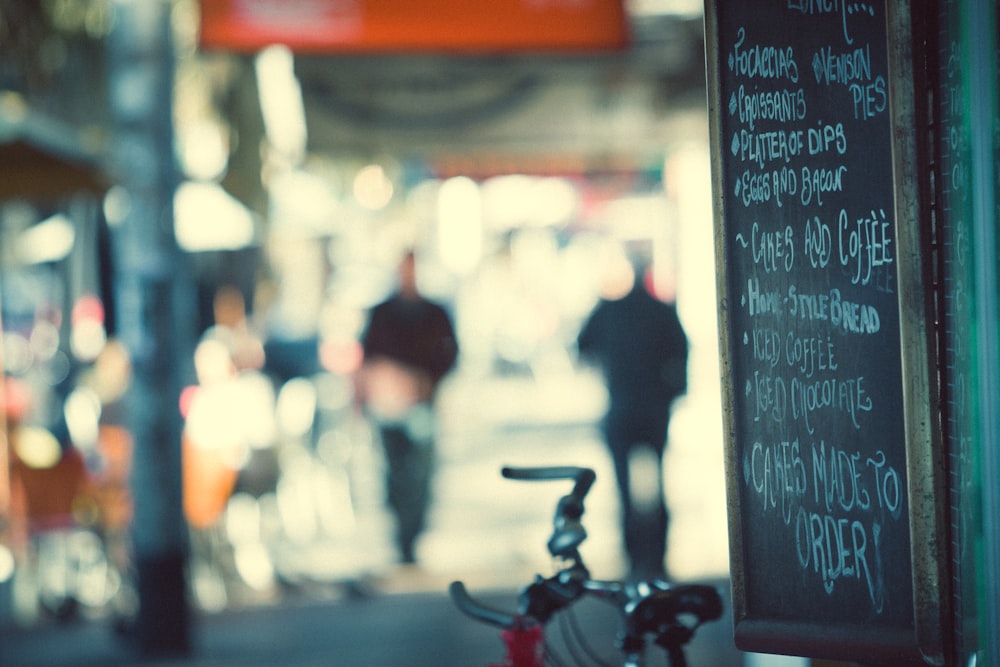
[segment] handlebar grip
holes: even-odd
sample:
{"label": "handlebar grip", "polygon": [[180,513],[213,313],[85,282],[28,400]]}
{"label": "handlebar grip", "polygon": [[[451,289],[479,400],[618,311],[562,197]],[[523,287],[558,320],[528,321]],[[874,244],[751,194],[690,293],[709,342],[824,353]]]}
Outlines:
{"label": "handlebar grip", "polygon": [[588,492],[596,477],[595,472],[589,468],[570,466],[531,467],[518,467],[504,466],[502,470],[502,475],[509,479],[534,481],[541,480],[558,480],[563,479],[575,481],[575,485],[572,494],[576,499],[581,501]]}
{"label": "handlebar grip", "polygon": [[463,582],[459,581],[453,581],[449,588],[450,595],[454,604],[464,614],[475,620],[504,629],[509,629],[518,626],[518,616],[514,614],[493,608],[483,604],[470,596]]}

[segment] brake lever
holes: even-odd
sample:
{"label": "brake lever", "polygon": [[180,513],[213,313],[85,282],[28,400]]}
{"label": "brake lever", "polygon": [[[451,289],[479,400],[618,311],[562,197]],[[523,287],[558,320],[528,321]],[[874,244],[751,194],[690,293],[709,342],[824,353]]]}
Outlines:
{"label": "brake lever", "polygon": [[534,582],[523,590],[520,597],[520,610],[522,614],[538,620],[543,626],[556,613],[568,607],[585,594],[585,583],[589,578],[589,573],[585,566],[578,562],[553,576],[546,578],[538,576]]}

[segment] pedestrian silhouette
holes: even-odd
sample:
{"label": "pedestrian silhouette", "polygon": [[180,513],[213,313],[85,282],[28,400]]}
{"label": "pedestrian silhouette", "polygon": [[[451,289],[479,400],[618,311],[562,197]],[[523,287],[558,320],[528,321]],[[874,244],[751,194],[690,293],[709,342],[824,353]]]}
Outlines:
{"label": "pedestrian silhouette", "polygon": [[386,458],[388,503],[396,518],[396,540],[402,562],[415,562],[415,542],[424,528],[428,508],[434,462],[435,436],[434,402],[440,382],[456,363],[458,349],[452,322],[442,306],[425,298],[418,290],[416,275],[416,256],[408,251],[399,265],[399,290],[372,309],[362,340],[364,359],[359,375],[358,398],[378,430]]}
{"label": "pedestrian silhouette", "polygon": [[633,575],[642,578],[666,575],[665,564],[669,515],[664,496],[662,466],[668,431],[671,402],[686,391],[687,340],[674,305],[660,300],[651,294],[646,283],[649,262],[637,253],[630,258],[634,271],[633,287],[622,298],[601,299],[584,324],[576,340],[581,360],[595,363],[602,372],[609,395],[608,408],[602,424],[603,434],[612,458],[621,500],[624,544]]}

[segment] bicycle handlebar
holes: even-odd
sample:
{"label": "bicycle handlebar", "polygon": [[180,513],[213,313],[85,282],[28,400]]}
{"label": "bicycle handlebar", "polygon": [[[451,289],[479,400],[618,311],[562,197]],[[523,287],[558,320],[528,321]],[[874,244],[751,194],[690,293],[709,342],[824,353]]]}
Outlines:
{"label": "bicycle handlebar", "polygon": [[517,467],[505,466],[501,471],[503,476],[509,479],[534,481],[543,480],[554,480],[565,479],[575,481],[575,486],[570,495],[581,503],[596,479],[596,475],[593,469],[569,466],[531,467]]}
{"label": "bicycle handlebar", "polygon": [[523,617],[485,605],[470,596],[463,582],[459,581],[453,581],[449,588],[451,598],[460,611],[471,618],[490,625],[504,629],[516,627],[520,624]]}
{"label": "bicycle handlebar", "polygon": [[570,480],[574,482],[573,490],[558,501],[553,533],[548,543],[550,554],[569,561],[559,572],[547,578],[538,577],[521,591],[518,614],[495,609],[472,598],[461,581],[452,582],[450,589],[452,600],[460,611],[473,619],[507,630],[519,630],[545,625],[555,613],[570,606],[585,594],[609,600],[623,613],[625,624],[620,646],[626,652],[635,651],[644,644],[644,635],[653,635],[656,643],[667,650],[673,665],[684,665],[683,647],[701,624],[719,619],[722,614],[722,599],[715,587],[704,585],[672,586],[662,581],[630,583],[591,580],[577,548],[587,537],[580,520],[584,512],[584,499],[597,477],[590,468],[556,466],[527,468],[503,467],[502,477],[517,480]]}
{"label": "bicycle handlebar", "polygon": [[547,545],[550,554],[556,557],[569,558],[579,558],[576,550],[582,542],[586,540],[587,534],[580,521],[584,511],[584,499],[597,477],[592,469],[579,467],[563,466],[520,468],[510,466],[502,468],[502,475],[508,479],[533,481],[570,480],[575,483],[571,492],[560,499],[557,505],[554,521],[554,531]]}

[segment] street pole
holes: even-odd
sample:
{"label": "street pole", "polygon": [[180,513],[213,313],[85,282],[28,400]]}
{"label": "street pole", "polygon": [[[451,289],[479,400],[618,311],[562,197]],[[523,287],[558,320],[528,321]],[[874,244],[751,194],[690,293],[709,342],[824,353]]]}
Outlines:
{"label": "street pole", "polygon": [[182,507],[180,388],[188,378],[193,355],[194,319],[188,313],[193,292],[187,287],[190,276],[173,234],[173,198],[178,179],[173,138],[172,115],[174,57],[170,0],[113,0],[114,27],[108,39],[108,82],[112,132],[111,167],[116,185],[109,194],[106,209],[113,236],[116,333],[131,355],[135,375],[125,403],[134,444],[131,482],[134,507],[131,534],[139,606],[134,629],[138,650],[146,655],[186,653],[190,650],[190,615],[186,584],[187,536]]}

